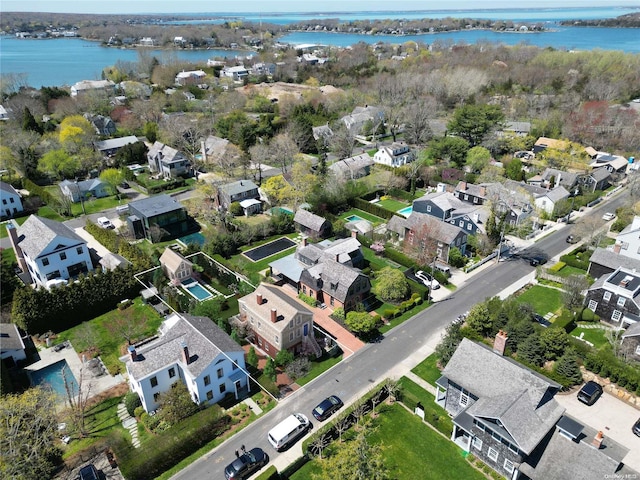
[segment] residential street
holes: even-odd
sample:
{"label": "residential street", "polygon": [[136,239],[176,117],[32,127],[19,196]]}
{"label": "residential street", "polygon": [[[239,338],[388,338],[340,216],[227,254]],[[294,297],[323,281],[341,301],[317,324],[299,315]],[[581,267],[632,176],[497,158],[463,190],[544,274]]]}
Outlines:
{"label": "residential street", "polygon": [[[240,432],[232,438],[171,478],[178,479],[223,478],[224,467],[235,458],[234,451],[244,444],[247,448],[262,447],[269,455],[272,462],[280,471],[301,455],[301,439],[287,451],[278,454],[267,441],[267,432],[288,415],[299,411],[310,417],[311,411],[319,401],[331,394],[336,394],[348,405],[386,377],[399,378],[433,352],[445,327],[460,314],[467,311],[478,302],[500,293],[513,293],[528,281],[534,269],[525,258],[514,256],[498,263],[492,262],[482,268],[468,281],[449,296],[387,333],[381,342],[368,345],[307,385],[301,388],[281,402],[275,409]],[[566,243],[566,225],[562,225],[538,241],[532,249],[544,252],[551,258],[575,247]],[[601,215],[605,211],[612,211],[625,201],[628,193],[624,192],[603,205],[589,210],[585,215]],[[313,419],[314,427],[319,423]]]}

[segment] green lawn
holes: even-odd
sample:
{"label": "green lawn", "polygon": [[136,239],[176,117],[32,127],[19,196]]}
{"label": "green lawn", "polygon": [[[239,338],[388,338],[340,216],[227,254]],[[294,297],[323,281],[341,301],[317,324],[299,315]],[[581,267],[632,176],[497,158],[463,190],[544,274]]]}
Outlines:
{"label": "green lawn", "polygon": [[568,277],[572,275],[577,275],[584,276],[588,275],[586,271],[579,268],[568,265],[565,265],[564,267],[554,274],[563,277]]}
{"label": "green lawn", "polygon": [[409,206],[408,203],[393,199],[386,199],[378,201],[378,204],[384,208],[393,212],[400,210]]}
{"label": "green lawn", "polygon": [[122,370],[125,366],[119,361],[120,356],[126,354],[124,347],[127,341],[114,325],[121,317],[130,318],[138,327],[139,332],[135,337],[134,342],[155,334],[162,321],[161,316],[149,306],[142,303],[141,299],[137,298],[132,306],[123,311],[115,309],[92,320],[79,325],[63,332],[58,337],[58,341],[70,340],[78,353],[93,347],[97,348],[104,364],[112,375]]}
{"label": "green lawn", "polygon": [[441,370],[437,366],[437,358],[435,354],[428,355],[428,357],[415,367],[411,371],[418,376],[429,383],[435,386],[436,381],[441,377]]}
{"label": "green lawn", "polygon": [[[39,208],[37,212],[38,216],[57,221],[61,222],[65,219],[54,210],[50,207],[45,205]],[[21,225],[30,217],[22,217],[16,221]]]}
{"label": "green lawn", "polygon": [[[463,478],[469,480],[485,480],[485,476],[476,470],[465,460],[463,452],[447,438],[434,431],[401,405],[397,403],[390,406],[384,406],[381,413],[374,422],[376,428],[368,438],[373,443],[383,445],[384,462],[394,480],[414,480],[418,478],[422,480]],[[288,478],[292,480],[304,480],[311,479],[313,473],[320,474],[319,460],[314,459]]]}
{"label": "green lawn", "polygon": [[8,236],[7,228],[6,227],[6,223],[5,225],[4,223],[0,225],[0,238],[7,238]]}
{"label": "green lawn", "polygon": [[16,262],[16,257],[13,248],[5,248],[7,249],[2,249],[2,260],[8,262],[9,264],[10,265]]}
{"label": "green lawn", "polygon": [[100,198],[94,198],[84,201],[84,212],[81,202],[72,204],[71,210],[73,216],[79,216],[84,213],[88,214],[92,214],[100,212],[106,209],[114,208],[119,205],[125,204],[127,200],[121,200],[115,196],[111,196]]}
{"label": "green lawn", "polygon": [[354,208],[340,215],[340,219],[345,219],[350,216],[355,215],[361,218],[369,221],[375,226],[385,223],[385,219],[379,217],[363,211],[359,209]]}
{"label": "green lawn", "polygon": [[593,344],[594,348],[600,349],[609,343],[605,336],[605,328],[584,328],[578,325],[575,329],[571,331],[571,335],[577,338],[579,338],[582,333],[583,335],[583,339]]}
{"label": "green lawn", "polygon": [[556,289],[535,285],[516,298],[520,303],[530,303],[537,314],[544,316],[549,312],[555,313],[563,304],[562,297],[562,292]]}
{"label": "green lawn", "polygon": [[374,251],[367,247],[363,247],[361,248],[364,258],[369,262],[369,266],[373,272],[374,271],[379,270],[385,267],[390,265],[384,257],[377,255]]}
{"label": "green lawn", "polygon": [[436,404],[434,395],[427,391],[419,385],[406,377],[402,377],[399,382],[400,388],[400,401],[413,412],[419,401],[421,403],[425,414],[425,421],[431,424],[437,430],[447,438],[450,438],[453,431],[453,423],[447,412],[443,408]]}
{"label": "green lawn", "polygon": [[296,381],[298,385],[302,386],[308,383],[312,380],[331,368],[342,360],[342,354],[335,357],[329,357],[323,360],[319,361],[311,361],[311,368],[308,374],[301,378]]}

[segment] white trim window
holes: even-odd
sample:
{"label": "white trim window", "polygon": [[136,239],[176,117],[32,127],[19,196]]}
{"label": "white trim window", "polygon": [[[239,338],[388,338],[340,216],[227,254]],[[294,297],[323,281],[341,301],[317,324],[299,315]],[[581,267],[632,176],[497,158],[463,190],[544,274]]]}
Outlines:
{"label": "white trim window", "polygon": [[512,474],[515,468],[515,467],[512,461],[508,459],[505,459],[504,464],[504,469],[510,474]]}
{"label": "white trim window", "polygon": [[605,291],[603,297],[603,301],[609,301],[611,299],[612,293],[608,291]]}
{"label": "white trim window", "polygon": [[617,322],[621,320],[622,316],[622,312],[618,310],[614,310],[614,311],[611,317],[611,320]]}
{"label": "white trim window", "polygon": [[598,302],[594,300],[590,300],[588,304],[588,308],[593,311],[595,312],[596,308],[597,308]]}
{"label": "white trim window", "polygon": [[499,453],[498,450],[494,449],[493,447],[489,447],[488,452],[488,458],[493,461],[497,461]]}
{"label": "white trim window", "polygon": [[640,355],[640,345],[637,345],[635,350],[635,354],[638,355]]}
{"label": "white trim window", "polygon": [[476,449],[480,451],[482,450],[483,442],[480,438],[476,436],[477,437],[473,437],[472,444],[472,446]]}
{"label": "white trim window", "polygon": [[461,395],[459,400],[459,404],[464,407],[468,406],[469,400],[469,392],[465,391],[467,390],[462,389],[461,391]]}
{"label": "white trim window", "polygon": [[619,297],[617,301],[617,306],[621,307],[625,307],[624,306],[626,302],[626,298],[624,297]]}

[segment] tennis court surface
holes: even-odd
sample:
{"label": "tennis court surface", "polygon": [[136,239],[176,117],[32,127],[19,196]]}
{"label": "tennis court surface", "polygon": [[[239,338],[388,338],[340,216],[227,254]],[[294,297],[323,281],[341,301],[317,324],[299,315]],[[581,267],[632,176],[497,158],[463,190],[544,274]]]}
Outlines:
{"label": "tennis court surface", "polygon": [[254,262],[256,262],[294,246],[296,243],[290,239],[285,237],[283,237],[271,242],[242,253],[247,257]]}

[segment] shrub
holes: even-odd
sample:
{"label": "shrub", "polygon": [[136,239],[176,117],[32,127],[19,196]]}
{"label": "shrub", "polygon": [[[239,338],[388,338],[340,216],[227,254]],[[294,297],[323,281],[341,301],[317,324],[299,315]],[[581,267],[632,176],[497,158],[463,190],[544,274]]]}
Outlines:
{"label": "shrub", "polygon": [[335,319],[339,320],[344,321],[345,319],[346,318],[344,309],[341,307],[337,307],[333,312],[331,316]]}
{"label": "shrub", "polygon": [[141,407],[141,401],[138,394],[134,392],[130,392],[125,395],[124,399],[124,403],[128,413],[131,417],[135,416],[135,412],[138,407]]}
{"label": "shrub", "polygon": [[237,216],[241,216],[245,213],[242,207],[239,202],[232,202],[229,207],[229,211],[232,215]]}
{"label": "shrub", "polygon": [[595,320],[597,316],[594,311],[588,308],[584,308],[581,313],[581,320],[584,321],[591,322],[595,321]]}
{"label": "shrub", "polygon": [[388,319],[390,318],[394,318],[394,315],[396,310],[394,309],[385,309],[383,312],[383,316]]}
{"label": "shrub", "polygon": [[567,263],[560,261],[556,263],[556,264],[549,268],[548,269],[549,272],[558,272],[567,265],[565,264]]}
{"label": "shrub", "polygon": [[305,303],[313,307],[316,307],[318,303],[316,299],[310,296],[303,293],[301,293],[297,296]]}
{"label": "shrub", "polygon": [[139,419],[143,416],[142,415],[146,413],[143,407],[140,404],[140,406],[135,408],[134,411],[134,416]]}

